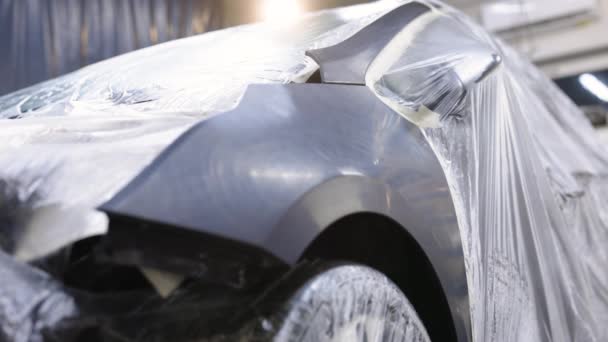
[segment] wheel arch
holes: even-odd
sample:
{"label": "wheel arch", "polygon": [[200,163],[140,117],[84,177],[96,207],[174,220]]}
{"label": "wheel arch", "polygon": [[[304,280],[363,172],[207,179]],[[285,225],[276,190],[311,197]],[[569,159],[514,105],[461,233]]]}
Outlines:
{"label": "wheel arch", "polygon": [[419,211],[420,207],[409,205],[404,197],[385,183],[363,176],[339,176],[328,180],[312,189],[289,209],[266,241],[266,248],[291,265],[315,260],[359,263],[373,268],[383,273],[399,286],[414,306],[425,324],[432,339],[438,341],[471,341],[469,304],[463,253],[457,223],[453,222],[451,233],[457,235],[457,244],[453,245],[454,237],[434,232],[428,225],[432,225],[435,214]]}
{"label": "wheel arch", "polygon": [[382,273],[394,282],[412,303],[433,341],[457,341],[454,323],[446,297],[435,271],[428,258],[420,246],[401,224],[384,215],[372,212],[360,212],[350,214],[341,218],[326,228],[308,247],[301,257],[301,261],[343,261],[356,263],[371,267]]}

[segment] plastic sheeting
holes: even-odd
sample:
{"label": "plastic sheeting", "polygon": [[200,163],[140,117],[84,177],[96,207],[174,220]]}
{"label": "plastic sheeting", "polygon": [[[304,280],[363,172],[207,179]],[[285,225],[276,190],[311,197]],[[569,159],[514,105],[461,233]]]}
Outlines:
{"label": "plastic sheeting", "polygon": [[[444,114],[422,129],[444,168],[456,206],[463,241],[469,286],[474,341],[608,341],[608,243],[607,184],[608,158],[582,113],[541,73],[517,53],[450,8],[444,6],[413,23],[416,32],[402,32],[407,41],[387,68],[367,80],[373,91],[407,119],[420,123],[412,114],[412,99],[395,90],[405,85]],[[303,54],[305,50],[339,42],[400,2],[383,1],[373,4],[317,14],[291,27],[248,26],[164,44],[100,63],[58,79],[0,98],[0,135],[5,142],[0,149],[0,185],[5,197],[2,202],[2,238],[6,251],[18,244],[20,227],[37,208],[52,205],[94,207],[121,187],[178,135],[200,119],[229,109],[237,103],[247,84],[263,82],[295,82],[306,78],[317,66]],[[444,78],[455,70],[469,70],[470,46],[502,56],[502,64],[487,77],[459,85],[466,90],[456,98],[445,92],[457,84]],[[0,322],[5,320],[10,307],[18,302],[0,302]],[[424,34],[444,27],[439,22],[454,28],[443,34]],[[454,44],[455,33],[466,44]],[[2,325],[3,333],[15,331]]]}
{"label": "plastic sheeting", "polygon": [[500,46],[505,58],[505,67],[471,94],[470,116],[460,122],[456,120],[437,130],[425,130],[440,159],[452,188],[466,250],[470,290],[473,295],[473,322],[476,341],[605,341],[608,337],[608,276],[606,269],[607,222],[605,210],[606,154],[583,115],[551,82],[507,47]]}
{"label": "plastic sheeting", "polygon": [[[403,101],[403,97],[381,78],[396,77],[392,82],[433,100],[438,108],[449,108],[448,113],[459,114],[441,117],[440,127],[423,129],[444,168],[456,206],[464,246],[471,301],[474,341],[608,341],[608,274],[605,266],[608,260],[608,233],[605,208],[608,156],[583,114],[557,87],[524,58],[455,11],[448,9],[440,13],[432,13],[418,20],[424,21],[389,70],[370,86],[388,103]],[[453,71],[465,67],[483,50],[494,51],[503,57],[503,65],[486,79],[471,87],[461,102],[455,101],[450,92],[453,86],[445,82]],[[425,82],[414,82],[419,73],[429,75]],[[408,107],[399,112],[412,121]],[[454,32],[461,36],[455,41]]]}
{"label": "plastic sheeting", "polygon": [[[397,287],[383,275],[372,269],[359,266],[347,265],[333,268],[313,277],[285,304],[286,308],[267,321],[269,330],[265,333],[276,334],[274,341],[324,342],[348,341],[419,342],[430,342],[427,332],[412,306]],[[317,326],[322,322],[323,330]]]}

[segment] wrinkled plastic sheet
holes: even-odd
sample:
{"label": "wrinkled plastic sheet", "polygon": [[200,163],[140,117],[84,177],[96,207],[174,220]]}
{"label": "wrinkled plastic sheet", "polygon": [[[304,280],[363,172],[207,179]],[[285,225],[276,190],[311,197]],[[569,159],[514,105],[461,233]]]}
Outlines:
{"label": "wrinkled plastic sheet", "polygon": [[[430,13],[402,32],[402,48],[393,52],[391,62],[377,75],[368,76],[368,85],[382,100],[409,120],[419,124],[441,163],[451,188],[462,235],[470,294],[474,341],[604,341],[608,339],[608,281],[607,262],[608,228],[605,214],[608,155],[581,111],[545,76],[526,59],[454,10],[448,8],[440,13]],[[493,52],[500,56],[503,64],[480,82],[466,83],[467,77],[456,79],[460,83],[454,86],[454,69],[466,76],[476,69],[470,62]],[[420,108],[419,103],[434,103],[436,111]]]}
{"label": "wrinkled plastic sheet", "polygon": [[[414,31],[403,30],[404,42],[378,74],[367,77],[368,87],[406,119],[420,125],[443,167],[452,192],[462,236],[469,287],[474,341],[608,341],[608,215],[606,211],[608,158],[583,114],[559,89],[523,57],[451,8],[444,6],[413,23]],[[282,83],[302,81],[318,67],[304,55],[305,50],[338,43],[401,2],[383,1],[378,3],[314,15],[290,31],[289,27],[248,26],[177,41],[111,59],[60,78],[0,98],[1,135],[4,141],[0,157],[0,185],[4,197],[0,213],[3,217],[2,240],[8,252],[18,244],[20,229],[37,208],[56,204],[92,208],[111,196],[156,156],[159,151],[194,123],[234,107],[249,83]],[[468,70],[470,47],[496,53],[503,62],[482,80],[460,86],[467,91],[454,98],[445,92],[455,86],[443,77],[455,69]],[[20,307],[20,293],[10,292],[0,304],[0,322]],[[68,297],[58,319],[24,315],[22,323],[46,325],[74,312]],[[59,284],[41,275],[40,288],[57,289],[59,298],[66,295]],[[416,98],[404,98],[395,86],[404,86]],[[440,21],[452,28],[443,34],[424,34],[441,29]],[[4,335],[16,331],[12,325],[1,325]],[[417,101],[432,102],[435,109],[421,107]],[[28,265],[19,264],[24,274],[33,272]]]}

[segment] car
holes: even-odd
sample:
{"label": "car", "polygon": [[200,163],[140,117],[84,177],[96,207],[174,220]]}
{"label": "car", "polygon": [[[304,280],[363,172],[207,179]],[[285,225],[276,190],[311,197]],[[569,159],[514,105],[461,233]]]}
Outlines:
{"label": "car", "polygon": [[255,24],[162,44],[111,59],[0,98],[1,135],[5,142],[0,159],[1,218],[0,332],[3,340],[22,341],[256,340],[261,341],[599,341],[608,337],[608,278],[604,269],[607,222],[602,208],[608,159],[580,111],[535,66],[451,7],[434,1],[383,1],[312,14],[291,25]]}

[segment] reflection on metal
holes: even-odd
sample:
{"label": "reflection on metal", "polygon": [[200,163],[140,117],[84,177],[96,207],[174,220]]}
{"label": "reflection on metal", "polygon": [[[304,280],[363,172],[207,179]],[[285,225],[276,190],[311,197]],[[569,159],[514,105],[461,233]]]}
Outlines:
{"label": "reflection on metal", "polygon": [[500,65],[502,58],[491,45],[468,34],[468,28],[453,18],[448,17],[436,11],[422,15],[403,28],[378,55],[367,71],[366,84],[381,100],[407,119],[421,127],[438,127],[449,117],[461,117],[466,116],[468,95],[474,87],[494,71]]}

